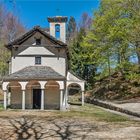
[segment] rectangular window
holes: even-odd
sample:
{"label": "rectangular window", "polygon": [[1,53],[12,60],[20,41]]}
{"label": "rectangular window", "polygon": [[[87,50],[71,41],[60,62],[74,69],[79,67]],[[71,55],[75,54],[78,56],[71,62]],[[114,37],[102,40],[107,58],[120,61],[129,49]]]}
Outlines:
{"label": "rectangular window", "polygon": [[36,45],[41,45],[41,39],[36,39]]}
{"label": "rectangular window", "polygon": [[36,56],[35,59],[35,64],[37,65],[41,65],[41,56]]}

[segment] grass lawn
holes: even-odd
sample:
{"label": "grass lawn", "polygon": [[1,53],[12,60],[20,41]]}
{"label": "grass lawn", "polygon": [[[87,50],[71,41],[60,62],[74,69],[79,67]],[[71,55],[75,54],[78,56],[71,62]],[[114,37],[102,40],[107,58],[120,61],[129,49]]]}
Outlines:
{"label": "grass lawn", "polygon": [[78,117],[85,118],[98,121],[114,122],[119,122],[130,121],[130,119],[125,116],[123,116],[109,112],[102,109],[96,106],[88,104],[84,104],[86,105],[82,107],[83,106],[75,107],[77,108],[73,107],[72,107],[70,111],[66,112],[58,112],[59,115],[65,117]]}
{"label": "grass lawn", "polygon": [[[5,116],[11,116],[10,114],[12,114],[12,116],[26,114],[30,116],[34,116],[35,113],[35,116],[38,111],[41,117],[42,116],[48,116],[48,113],[51,116],[59,117],[63,117],[68,118],[66,117],[77,118],[86,119],[99,121],[112,122],[118,122],[133,121],[128,118],[128,117],[120,115],[106,111],[101,108],[98,107],[94,105],[88,104],[83,105],[85,106],[79,106],[71,105],[71,107],[69,111],[59,111],[52,110],[54,111],[45,110],[47,111],[33,110],[34,111],[28,110],[22,111],[19,109],[13,110],[9,110],[9,109],[6,111],[2,109],[4,108],[0,106],[0,117],[4,115]],[[26,113],[27,112],[29,113]]]}
{"label": "grass lawn", "polygon": [[3,104],[0,104],[0,110],[1,112],[4,108],[3,109]]}

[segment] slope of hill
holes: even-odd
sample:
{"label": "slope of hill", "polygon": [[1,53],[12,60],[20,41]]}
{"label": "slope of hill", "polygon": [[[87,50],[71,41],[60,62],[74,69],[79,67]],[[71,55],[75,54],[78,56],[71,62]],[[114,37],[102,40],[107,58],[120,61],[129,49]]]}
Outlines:
{"label": "slope of hill", "polygon": [[133,98],[139,98],[140,96],[140,78],[138,77],[139,75],[132,79],[126,75],[123,75],[119,72],[117,72],[115,73],[109,77],[106,77],[102,79],[101,80],[96,82],[93,87],[93,90],[87,92],[86,95],[86,96],[99,99],[106,100],[129,100]]}

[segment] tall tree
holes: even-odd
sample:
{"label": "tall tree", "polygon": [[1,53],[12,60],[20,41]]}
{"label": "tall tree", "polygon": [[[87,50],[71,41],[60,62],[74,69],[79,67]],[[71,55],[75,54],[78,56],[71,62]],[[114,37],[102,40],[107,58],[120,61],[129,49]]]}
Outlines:
{"label": "tall tree", "polygon": [[84,12],[81,17],[79,24],[79,30],[81,28],[86,29],[87,32],[90,28],[92,23],[92,18],[87,14],[89,13]]}
{"label": "tall tree", "polygon": [[129,1],[125,1],[124,4],[126,6],[125,10],[129,11],[129,14],[132,21],[132,26],[130,34],[131,39],[130,37],[130,39],[131,43],[136,47],[136,52],[138,60],[139,68],[140,66],[140,0],[127,0]]}
{"label": "tall tree", "polygon": [[13,40],[19,36],[21,34],[25,32],[25,27],[20,23],[19,18],[12,13],[10,12],[8,12],[3,3],[0,3],[0,77],[1,77],[6,74],[8,73],[8,66],[7,61],[9,61],[9,58],[10,54],[8,50],[4,47],[4,44],[9,42]]}
{"label": "tall tree", "polygon": [[68,43],[74,38],[76,34],[77,28],[76,22],[74,17],[71,16],[68,22],[67,27],[67,39]]}
{"label": "tall tree", "polygon": [[[99,10],[95,13],[95,17],[92,26],[92,28],[84,39],[82,46],[83,46],[83,49],[87,50],[87,54],[91,54],[96,65],[98,70],[102,73],[106,72],[105,73],[105,75],[111,74],[111,70],[113,71],[114,68],[116,68],[123,72],[124,71],[128,69],[131,64],[129,60],[130,56],[132,56],[134,51],[135,51],[134,47],[130,47],[130,36],[133,23],[130,12],[128,8],[125,4],[126,1],[118,0],[102,0],[101,3]],[[89,51],[86,49],[89,48]]]}
{"label": "tall tree", "polygon": [[70,59],[71,57],[70,62],[71,70],[74,71],[77,75],[86,80],[90,83],[93,83],[93,78],[94,72],[93,74],[94,70],[93,71],[94,67],[94,66],[89,57],[88,57],[84,55],[84,51],[82,46],[81,43],[85,37],[87,33],[90,28],[91,24],[91,18],[87,15],[89,14],[84,13],[81,17],[81,19],[78,25],[79,25],[79,27],[75,35],[70,41],[69,45],[70,53]]}

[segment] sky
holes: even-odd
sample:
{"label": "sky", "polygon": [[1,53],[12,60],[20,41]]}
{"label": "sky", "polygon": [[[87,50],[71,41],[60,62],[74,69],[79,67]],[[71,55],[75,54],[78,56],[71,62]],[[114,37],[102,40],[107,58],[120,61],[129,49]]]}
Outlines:
{"label": "sky", "polygon": [[[29,29],[37,25],[39,25],[42,27],[49,27],[49,23],[47,21],[47,17],[52,16],[68,16],[68,19],[71,15],[72,16],[76,19],[77,23],[80,20],[82,13],[86,12],[91,16],[92,16],[94,11],[98,9],[100,1],[101,0],[0,0],[1,1],[2,1],[5,3],[6,7],[9,11],[13,11],[15,14],[19,16],[21,21],[27,29]],[[12,2],[10,1],[14,1],[14,5]]]}

